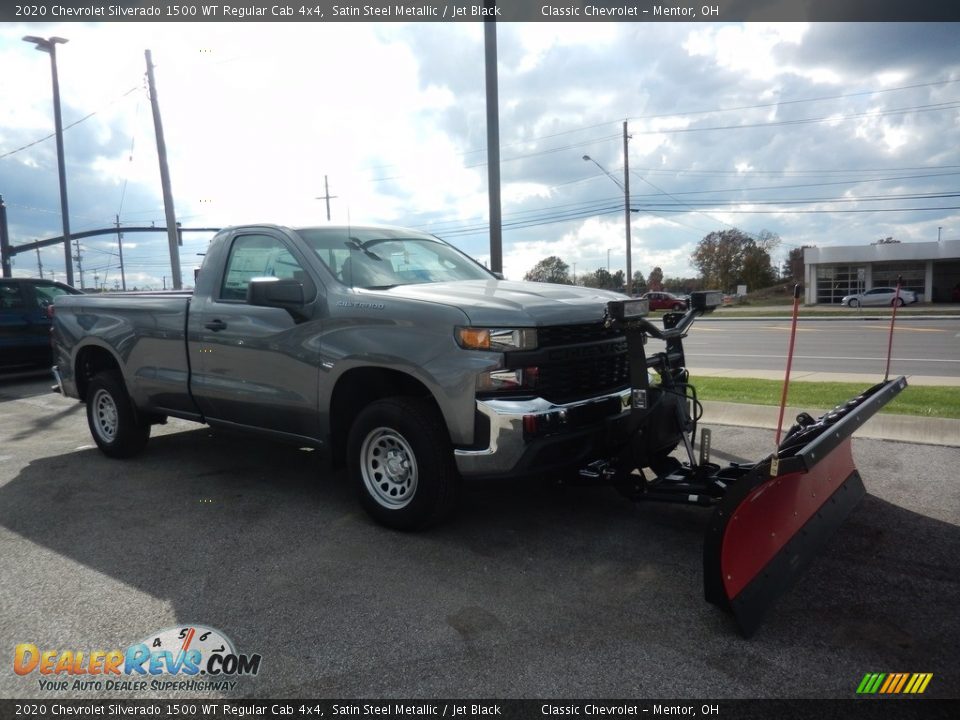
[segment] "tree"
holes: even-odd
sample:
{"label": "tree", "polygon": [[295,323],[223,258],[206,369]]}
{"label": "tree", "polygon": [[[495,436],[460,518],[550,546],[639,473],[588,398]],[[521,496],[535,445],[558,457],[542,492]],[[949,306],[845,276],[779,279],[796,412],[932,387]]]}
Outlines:
{"label": "tree", "polygon": [[776,280],[769,253],[760,247],[755,245],[746,247],[743,253],[743,263],[738,284],[744,284],[749,289],[765,288],[773,284]]}
{"label": "tree", "polygon": [[795,248],[791,249],[785,262],[782,270],[783,280],[797,282],[802,282],[804,275],[804,268],[803,249],[814,246],[805,245],[799,248]]}
{"label": "tree", "polygon": [[633,281],[632,294],[642,294],[647,292],[647,285],[644,274],[641,270],[635,270],[633,276]]}
{"label": "tree", "polygon": [[700,272],[706,286],[715,287],[721,290],[730,290],[739,282],[745,283],[750,287],[758,288],[768,286],[773,282],[774,274],[773,269],[770,265],[770,252],[781,242],[777,234],[764,230],[754,238],[737,229],[730,229],[711,233],[699,243],[692,257],[692,263]]}
{"label": "tree", "polygon": [[583,275],[582,282],[585,287],[598,288],[609,288],[612,284],[612,276],[606,268],[599,268],[592,273]]}
{"label": "tree", "polygon": [[608,288],[613,290],[620,291],[625,290],[625,274],[623,270],[618,270],[612,274],[610,284]]}
{"label": "tree", "polygon": [[666,291],[677,294],[688,294],[696,290],[702,289],[703,285],[702,281],[697,278],[664,278],[663,287]]}
{"label": "tree", "polygon": [[880,239],[871,244],[877,245],[890,244],[897,244],[901,242],[900,240],[897,240],[892,237],[888,236],[888,237]]}
{"label": "tree", "polygon": [[651,272],[647,280],[647,285],[650,292],[659,292],[663,290],[663,281],[664,277],[662,269],[657,265]]}
{"label": "tree", "polygon": [[777,234],[763,228],[755,237],[754,240],[757,245],[769,253],[770,253],[780,245],[781,239]]}
{"label": "tree", "polygon": [[528,281],[565,284],[572,284],[569,272],[569,266],[557,256],[550,256],[538,262],[523,278]]}

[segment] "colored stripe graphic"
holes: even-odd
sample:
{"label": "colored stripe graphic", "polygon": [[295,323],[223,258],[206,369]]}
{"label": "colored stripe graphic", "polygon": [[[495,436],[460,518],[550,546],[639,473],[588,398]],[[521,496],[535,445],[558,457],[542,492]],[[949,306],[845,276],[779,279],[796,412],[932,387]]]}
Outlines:
{"label": "colored stripe graphic", "polygon": [[933,677],[933,673],[866,673],[857,688],[856,694],[923,694]]}
{"label": "colored stripe graphic", "polygon": [[873,674],[867,673],[862,680],[856,691],[857,694],[864,694],[871,680]]}

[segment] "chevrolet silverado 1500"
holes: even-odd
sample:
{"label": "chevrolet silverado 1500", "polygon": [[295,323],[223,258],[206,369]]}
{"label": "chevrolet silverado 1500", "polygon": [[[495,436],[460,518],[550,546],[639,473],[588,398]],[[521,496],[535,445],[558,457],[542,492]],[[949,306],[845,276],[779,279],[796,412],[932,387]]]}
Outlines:
{"label": "chevrolet silverado 1500", "polygon": [[[906,385],[904,378],[887,379],[817,420],[803,412],[771,455],[756,463],[711,464],[708,434],[701,436],[699,462],[692,448],[700,407],[685,364],[682,341],[695,318],[721,304],[720,292],[693,292],[687,311],[665,313],[660,328],[647,320],[648,300],[582,287],[506,281],[436,237],[409,230],[380,227],[290,228],[258,224],[224,229],[212,239],[193,292],[58,297],[54,316],[55,370],[62,393],[85,402],[92,437],[106,455],[125,458],[144,449],[152,427],[169,416],[249,431],[327,449],[335,462],[345,462],[364,508],[379,522],[398,529],[420,528],[440,520],[456,506],[463,479],[575,470],[582,481],[614,485],[633,500],[676,502],[714,508],[704,541],[704,583],[706,599],[732,612],[745,635],[754,632],[769,604],[792,582],[865,492],[850,452],[850,434]],[[649,337],[666,342],[663,351],[647,352]]]}

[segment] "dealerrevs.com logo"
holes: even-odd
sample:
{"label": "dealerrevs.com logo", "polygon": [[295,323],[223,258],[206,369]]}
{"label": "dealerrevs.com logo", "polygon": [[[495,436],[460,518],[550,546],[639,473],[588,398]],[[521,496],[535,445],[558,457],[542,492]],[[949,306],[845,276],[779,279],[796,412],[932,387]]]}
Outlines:
{"label": "dealerrevs.com logo", "polygon": [[35,676],[42,691],[161,691],[190,690],[207,692],[233,690],[239,682],[237,678],[258,675],[262,655],[237,653],[232,642],[219,630],[201,625],[164,629],[125,649],[103,650],[75,650],[43,649],[32,643],[16,644],[14,655],[14,673],[26,677]]}

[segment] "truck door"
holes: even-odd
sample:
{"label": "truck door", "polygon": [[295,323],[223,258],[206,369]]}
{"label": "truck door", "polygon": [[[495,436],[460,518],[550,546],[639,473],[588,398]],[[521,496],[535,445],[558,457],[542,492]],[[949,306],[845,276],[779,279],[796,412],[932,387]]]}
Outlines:
{"label": "truck door", "polygon": [[190,310],[188,333],[192,394],[207,420],[313,438],[319,435],[318,416],[319,343],[315,340],[316,324],[293,316],[286,309],[252,306],[245,301],[250,278],[268,276],[300,280],[304,285],[304,296],[310,306],[317,294],[316,285],[305,270],[305,265],[297,250],[282,237],[261,229],[233,237],[221,279],[210,295],[195,298]]}

